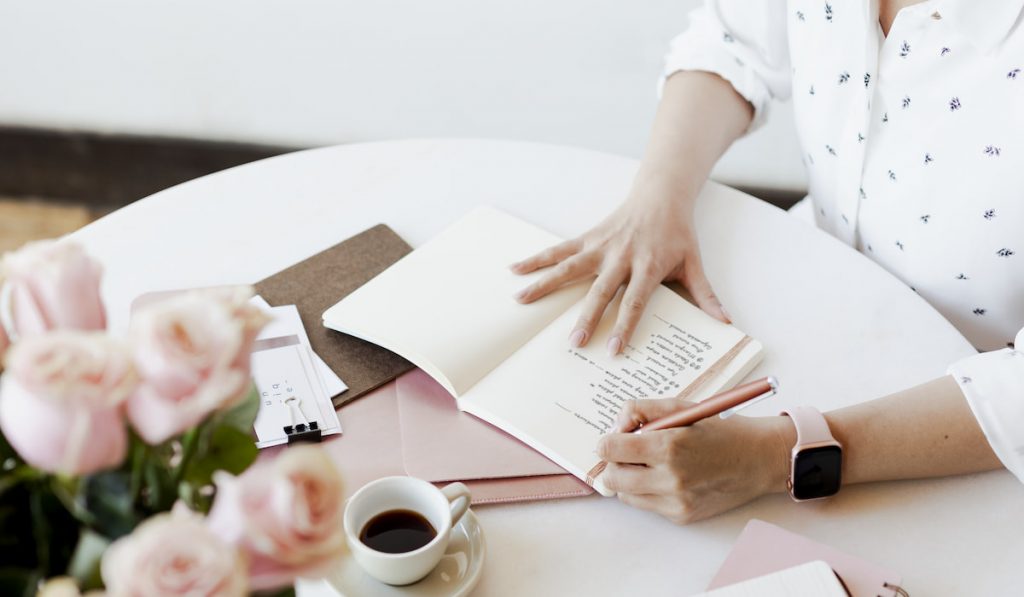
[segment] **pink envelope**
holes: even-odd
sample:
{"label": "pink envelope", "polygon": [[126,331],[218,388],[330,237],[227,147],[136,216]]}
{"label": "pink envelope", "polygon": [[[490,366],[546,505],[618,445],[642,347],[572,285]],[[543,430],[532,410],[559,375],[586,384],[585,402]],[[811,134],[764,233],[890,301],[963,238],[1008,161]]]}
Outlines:
{"label": "pink envelope", "polygon": [[[325,441],[324,445],[338,464],[343,476],[347,498],[368,482],[387,476],[406,474],[403,461],[396,382],[392,382],[342,407],[338,412],[344,434]],[[467,481],[475,505],[583,496],[593,493],[591,488],[571,475],[562,474],[533,477]],[[438,481],[439,486],[447,483]]]}
{"label": "pink envelope", "polygon": [[813,561],[823,560],[831,567],[852,597],[895,597],[901,581],[900,575],[891,570],[853,556],[761,520],[753,519],[747,524],[735,545],[709,586],[708,590],[716,589]]}
{"label": "pink envelope", "polygon": [[533,449],[501,430],[471,415],[459,411],[454,398],[438,383],[421,370],[415,369],[396,380],[397,387],[403,458],[406,472],[413,476],[433,481],[511,478],[551,475],[565,475],[566,471]]}

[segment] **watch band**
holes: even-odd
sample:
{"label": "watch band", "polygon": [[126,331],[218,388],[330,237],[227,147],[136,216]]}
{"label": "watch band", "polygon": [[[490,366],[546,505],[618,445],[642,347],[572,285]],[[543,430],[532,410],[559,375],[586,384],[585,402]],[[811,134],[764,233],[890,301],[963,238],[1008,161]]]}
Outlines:
{"label": "watch band", "polygon": [[791,449],[790,473],[787,484],[791,497],[798,502],[832,497],[840,490],[842,481],[842,445],[833,437],[826,419],[817,409],[810,407],[796,407],[780,413],[789,417],[795,426],[797,436],[796,445]]}
{"label": "watch band", "polygon": [[836,442],[825,418],[816,408],[801,406],[790,408],[780,414],[788,416],[793,421],[797,434],[797,442],[794,449],[799,449],[803,446],[814,444]]}

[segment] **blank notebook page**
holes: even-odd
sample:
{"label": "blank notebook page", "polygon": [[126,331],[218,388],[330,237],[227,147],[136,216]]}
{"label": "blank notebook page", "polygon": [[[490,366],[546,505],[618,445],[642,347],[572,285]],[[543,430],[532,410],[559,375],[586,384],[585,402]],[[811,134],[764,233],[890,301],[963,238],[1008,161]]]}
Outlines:
{"label": "blank notebook page", "polygon": [[848,597],[848,594],[831,568],[823,561],[818,560],[707,592],[693,597]]}

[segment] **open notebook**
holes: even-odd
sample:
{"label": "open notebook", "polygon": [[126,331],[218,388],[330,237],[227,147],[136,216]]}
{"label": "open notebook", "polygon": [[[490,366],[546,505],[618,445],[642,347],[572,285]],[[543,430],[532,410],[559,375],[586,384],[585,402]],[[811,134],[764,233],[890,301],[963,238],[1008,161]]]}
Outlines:
{"label": "open notebook", "polygon": [[586,348],[570,349],[568,339],[589,284],[582,283],[562,289],[531,305],[521,305],[511,297],[543,272],[518,277],[510,272],[507,265],[560,241],[556,236],[493,208],[479,208],[327,310],[323,316],[325,326],[385,347],[415,363],[456,398],[458,407],[517,437],[605,495],[614,495],[599,481],[600,461],[594,450],[600,436],[611,429],[623,402],[631,399],[679,394],[698,401],[740,381],[760,359],[761,345],[733,327],[714,320],[670,290],[660,285],[652,296],[632,340],[621,355],[609,358],[604,348],[615,318],[606,316]]}
{"label": "open notebook", "polygon": [[818,560],[806,563],[693,596],[700,597],[851,597],[849,593],[836,574],[826,562]]}

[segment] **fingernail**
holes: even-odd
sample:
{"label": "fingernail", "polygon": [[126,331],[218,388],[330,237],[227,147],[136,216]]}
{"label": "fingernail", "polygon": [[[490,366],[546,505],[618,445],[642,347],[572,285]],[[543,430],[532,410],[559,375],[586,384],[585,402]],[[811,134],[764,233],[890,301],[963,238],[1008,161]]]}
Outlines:
{"label": "fingernail", "polygon": [[515,262],[517,263],[513,263],[508,266],[508,269],[512,271],[516,271],[520,266],[520,262]]}
{"label": "fingernail", "polygon": [[583,329],[578,329],[573,331],[569,339],[570,345],[575,348],[579,348],[582,347],[586,339],[586,333]]}
{"label": "fingernail", "polygon": [[521,301],[527,296],[529,288],[524,288],[516,293],[514,296],[515,300]]}
{"label": "fingernail", "polygon": [[732,323],[732,318],[730,314],[723,304],[719,304],[719,306],[728,323]]}
{"label": "fingernail", "polygon": [[607,349],[609,356],[616,356],[620,351],[622,347],[622,341],[618,336],[614,336],[609,339],[607,345]]}

